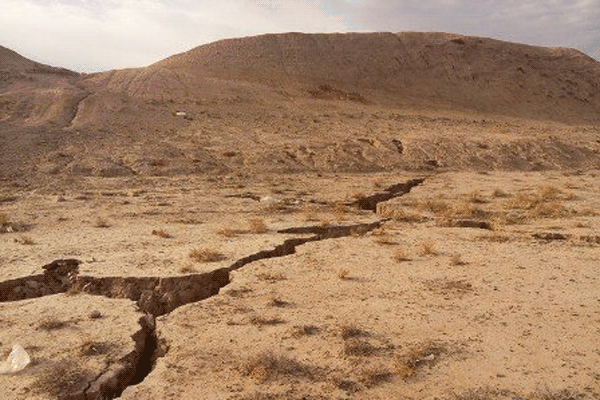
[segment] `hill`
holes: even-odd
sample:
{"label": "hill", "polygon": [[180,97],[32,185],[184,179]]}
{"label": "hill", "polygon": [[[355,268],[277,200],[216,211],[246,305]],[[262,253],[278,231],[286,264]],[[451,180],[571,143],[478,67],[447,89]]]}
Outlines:
{"label": "hill", "polygon": [[[290,33],[224,40],[192,49],[146,67],[84,75],[35,63],[3,48],[0,66],[3,81],[0,92],[0,132],[15,145],[1,157],[11,174],[24,172],[112,176],[139,174],[167,174],[243,171],[247,173],[266,171],[369,171],[399,168],[508,169],[599,168],[600,82],[600,63],[574,49],[536,47],[490,39],[442,33],[395,33],[306,34]],[[23,156],[30,151],[28,143],[17,144],[25,130],[38,142],[36,157]],[[37,160],[35,167],[10,167],[24,158]]]}

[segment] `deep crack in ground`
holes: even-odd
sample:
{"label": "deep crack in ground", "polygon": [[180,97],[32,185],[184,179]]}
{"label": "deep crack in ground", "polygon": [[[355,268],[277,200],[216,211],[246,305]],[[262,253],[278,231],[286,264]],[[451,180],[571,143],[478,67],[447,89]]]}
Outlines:
{"label": "deep crack in ground", "polygon": [[[141,383],[153,369],[157,359],[164,356],[168,350],[164,342],[160,339],[156,329],[156,317],[167,314],[183,305],[207,299],[219,293],[220,289],[230,283],[230,273],[250,263],[260,260],[290,255],[295,253],[298,246],[312,242],[364,234],[381,226],[387,220],[383,219],[375,222],[341,226],[314,226],[283,229],[277,233],[289,234],[312,235],[305,237],[288,239],[271,249],[257,252],[236,261],[228,267],[201,274],[173,277],[95,277],[78,275],[80,261],[72,259],[58,260],[44,266],[44,274],[26,277],[0,282],[0,302],[9,302],[67,292],[81,292],[113,298],[127,298],[135,302],[140,309],[146,313],[139,321],[141,329],[133,337],[136,344],[134,351],[121,360],[123,368],[109,368],[97,378],[87,384],[83,393],[74,393],[65,399],[114,399],[120,396],[127,387]],[[359,199],[353,204],[360,209],[376,211],[377,204],[408,193],[412,188],[421,184],[426,179],[420,178],[388,187],[383,192]]]}

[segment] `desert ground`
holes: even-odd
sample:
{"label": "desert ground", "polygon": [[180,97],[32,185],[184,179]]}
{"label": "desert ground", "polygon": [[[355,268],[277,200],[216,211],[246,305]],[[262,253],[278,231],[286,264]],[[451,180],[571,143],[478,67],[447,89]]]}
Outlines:
{"label": "desert ground", "polygon": [[[597,267],[600,256],[598,172],[443,172],[430,173],[310,174],[267,174],[250,178],[233,174],[215,177],[93,178],[30,190],[9,187],[1,193],[3,217],[0,252],[2,292],[5,302],[0,305],[3,325],[0,340],[3,358],[7,356],[13,343],[20,343],[34,360],[22,373],[0,376],[5,399],[107,398],[136,399],[392,399],[591,399],[600,397],[600,354],[598,350],[600,311]],[[78,274],[54,294],[42,266],[60,258],[80,260]],[[378,203],[375,211],[358,209],[357,201],[397,184],[423,178],[406,194]],[[268,253],[290,239],[302,239],[291,254]],[[211,272],[230,269],[230,278],[210,293],[203,291],[220,279]],[[253,254],[260,255],[241,266],[235,264]],[[185,286],[198,278],[199,285]]]}
{"label": "desert ground", "polygon": [[256,400],[287,399],[600,400],[600,291],[598,286],[600,249],[600,63],[576,49],[539,47],[447,33],[278,34],[225,40],[198,47],[144,67],[87,74],[41,64],[0,46],[0,372],[5,370],[14,345],[21,345],[31,362],[19,372],[0,375],[0,398],[8,400],[168,400],[191,399]]}

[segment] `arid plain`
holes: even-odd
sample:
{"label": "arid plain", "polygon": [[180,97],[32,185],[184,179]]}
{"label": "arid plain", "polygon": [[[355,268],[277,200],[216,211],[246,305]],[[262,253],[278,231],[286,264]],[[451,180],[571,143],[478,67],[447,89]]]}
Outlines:
{"label": "arid plain", "polygon": [[[597,267],[600,260],[600,65],[575,50],[538,48],[458,35],[405,33],[401,34],[277,35],[226,41],[204,46],[144,68],[85,76],[36,64],[2,48],[0,235],[0,360],[6,359],[14,342],[24,346],[33,361],[20,373],[0,376],[3,399],[335,399],[560,400],[600,398],[600,296]],[[378,62],[357,64],[368,52]],[[326,51],[336,56],[319,64],[319,55]]]}

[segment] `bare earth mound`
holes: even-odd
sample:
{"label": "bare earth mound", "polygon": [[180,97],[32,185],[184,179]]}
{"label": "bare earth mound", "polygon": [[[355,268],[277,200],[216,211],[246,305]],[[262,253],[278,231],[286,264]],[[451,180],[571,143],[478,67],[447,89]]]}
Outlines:
{"label": "bare earth mound", "polygon": [[2,177],[62,175],[95,176],[168,175],[212,172],[377,171],[395,169],[584,169],[599,166],[600,63],[576,50],[528,46],[489,39],[440,33],[306,34],[291,33],[226,40],[199,47],[147,67],[85,75],[34,63],[3,47],[0,68],[3,83],[0,87],[0,120]]}

